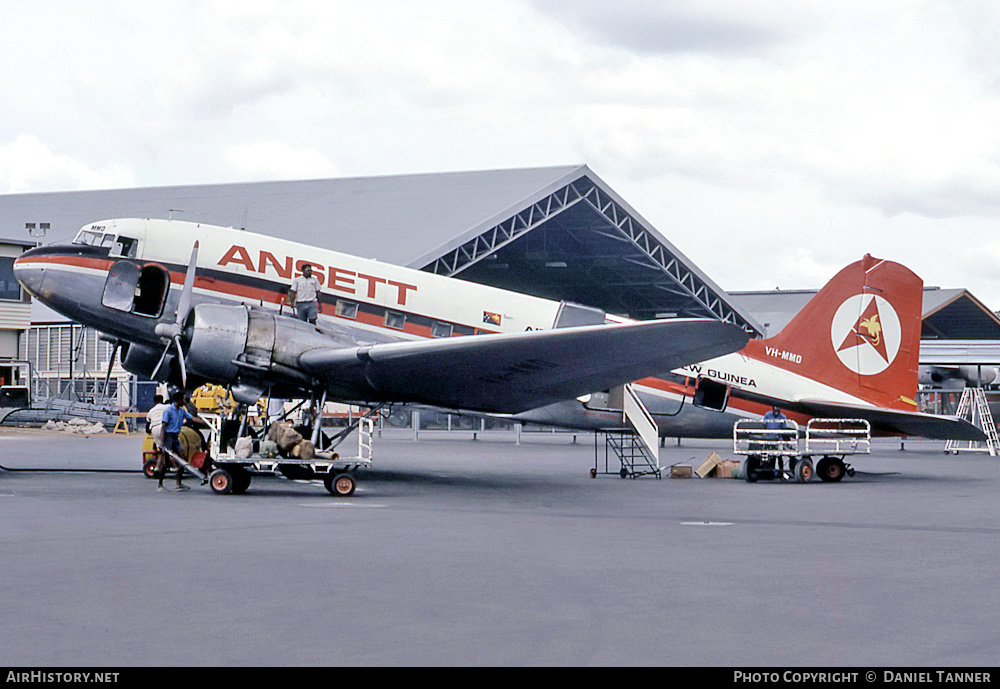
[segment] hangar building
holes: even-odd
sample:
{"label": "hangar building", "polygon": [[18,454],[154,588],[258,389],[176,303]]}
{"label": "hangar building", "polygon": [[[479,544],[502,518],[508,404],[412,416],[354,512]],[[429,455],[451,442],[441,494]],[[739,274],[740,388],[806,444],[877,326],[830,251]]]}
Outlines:
{"label": "hangar building", "polygon": [[[750,293],[727,294],[585,165],[375,177],[0,195],[0,234],[45,242],[68,241],[86,223],[117,217],[166,217],[233,227],[532,294],[577,302],[639,319],[674,316],[715,318],[740,325],[756,335],[773,334],[812,296],[810,292]],[[20,337],[19,357],[32,361],[36,378],[50,382],[40,396],[59,394],[61,382],[77,376],[103,380],[111,345],[98,339],[96,333],[77,332],[62,318],[38,304],[32,306],[32,328]],[[925,292],[925,333],[933,337],[1000,339],[1000,321],[963,289]],[[124,379],[127,374],[116,368],[114,377]]]}
{"label": "hangar building", "polygon": [[[728,295],[585,165],[556,167],[380,177],[0,195],[0,234],[15,235],[29,228],[47,228],[41,243],[69,240],[86,223],[117,217],[165,217],[236,227],[348,253],[551,298],[578,302],[639,319],[674,316],[718,318],[759,334],[763,330],[750,314],[730,301]],[[89,334],[75,335],[63,319],[37,304],[31,316],[36,325],[21,341],[21,355],[35,362],[36,375],[50,380],[66,377],[70,351],[85,358],[78,372],[102,379],[110,345]]]}

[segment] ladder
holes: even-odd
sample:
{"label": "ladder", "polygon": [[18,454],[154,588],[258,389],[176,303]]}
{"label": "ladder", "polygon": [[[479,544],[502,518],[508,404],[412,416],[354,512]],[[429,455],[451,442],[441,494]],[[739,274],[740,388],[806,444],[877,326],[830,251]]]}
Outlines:
{"label": "ladder", "polygon": [[[662,470],[659,462],[658,431],[654,420],[630,384],[623,387],[622,408],[623,420],[628,422],[633,430],[613,431],[606,431],[605,458],[605,471],[599,473],[618,473],[623,478],[629,477],[634,478],[644,475],[654,475],[660,479]],[[608,472],[608,462],[609,450],[615,454],[620,462],[621,468],[618,472]],[[597,459],[595,447],[595,467],[590,474],[594,477],[597,473]]]}
{"label": "ladder", "polygon": [[978,441],[966,441],[948,440],[944,452],[987,452],[992,456],[996,456],[998,447],[1000,447],[1000,440],[982,388],[964,388],[956,414],[959,418],[968,419],[973,425],[982,430],[986,436],[985,444]]}

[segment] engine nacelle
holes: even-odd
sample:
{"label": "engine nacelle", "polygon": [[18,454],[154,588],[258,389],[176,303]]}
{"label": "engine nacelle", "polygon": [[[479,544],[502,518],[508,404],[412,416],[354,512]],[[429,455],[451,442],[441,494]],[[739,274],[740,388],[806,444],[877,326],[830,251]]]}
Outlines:
{"label": "engine nacelle", "polygon": [[[136,343],[131,343],[122,349],[121,360],[121,365],[126,370],[142,379],[152,379],[157,365],[163,353],[164,348],[162,345],[154,347]],[[175,359],[174,355],[168,353],[161,371],[170,371]]]}
{"label": "engine nacelle", "polygon": [[201,304],[193,308],[193,314],[184,329],[185,361],[188,372],[221,384],[234,386],[233,391],[247,389],[246,397],[273,384],[308,388],[312,382],[311,378],[297,369],[299,355],[310,348],[336,346],[337,342],[330,334],[321,332],[313,325],[265,310],[233,305]]}
{"label": "engine nacelle", "polygon": [[919,369],[918,383],[933,387],[956,387],[986,385],[996,383],[1000,377],[1000,372],[995,366],[974,366],[970,365],[958,366],[944,366],[922,365]]}

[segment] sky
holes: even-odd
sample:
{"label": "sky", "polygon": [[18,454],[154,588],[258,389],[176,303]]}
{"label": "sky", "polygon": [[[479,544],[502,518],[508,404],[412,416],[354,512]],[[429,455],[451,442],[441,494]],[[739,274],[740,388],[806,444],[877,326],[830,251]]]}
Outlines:
{"label": "sky", "polygon": [[1000,7],[991,1],[879,0],[665,0],[269,1],[0,0],[0,194],[362,176],[585,164],[725,290],[818,288],[842,267],[867,253],[906,264],[930,285],[966,288],[993,310],[1000,309],[1000,55]]}

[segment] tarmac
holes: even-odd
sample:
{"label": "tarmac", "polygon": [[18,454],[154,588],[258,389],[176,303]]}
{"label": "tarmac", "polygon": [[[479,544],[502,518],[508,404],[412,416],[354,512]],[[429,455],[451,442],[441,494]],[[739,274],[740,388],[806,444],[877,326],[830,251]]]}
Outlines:
{"label": "tarmac", "polygon": [[[358,492],[352,498],[334,498],[319,484],[256,477],[245,496],[219,496],[189,477],[190,491],[161,493],[139,472],[141,436],[71,436],[63,433],[0,428],[0,466],[0,502],[0,667],[289,666],[438,666],[963,667],[1000,665],[1000,586],[996,586],[1000,531],[1000,457],[944,454],[941,442],[877,441],[871,454],[852,461],[858,473],[838,484],[757,482],[588,475],[596,460],[593,435],[527,434],[515,445],[512,434],[427,433],[387,432],[375,440],[375,464],[359,473]],[[667,441],[660,462],[698,464],[712,451],[736,460],[727,441]]]}

